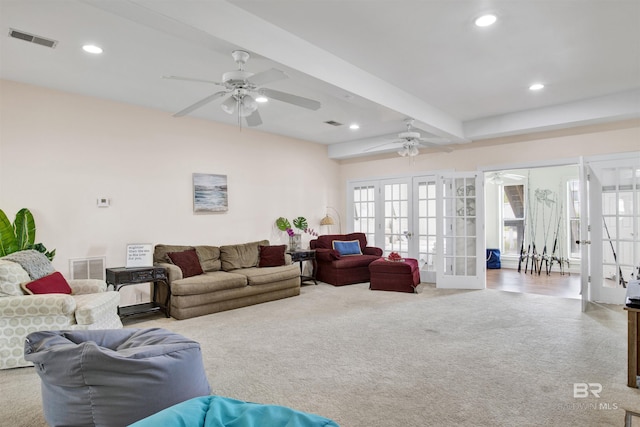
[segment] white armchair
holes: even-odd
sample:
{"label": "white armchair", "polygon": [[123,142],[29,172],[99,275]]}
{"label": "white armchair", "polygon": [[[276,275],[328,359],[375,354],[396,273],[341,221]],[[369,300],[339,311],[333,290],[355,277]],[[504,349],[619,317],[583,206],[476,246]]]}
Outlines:
{"label": "white armchair", "polygon": [[5,369],[33,365],[24,359],[24,344],[26,336],[32,332],[48,330],[113,329],[123,328],[117,312],[120,299],[119,292],[107,291],[107,286],[104,281],[92,279],[84,280],[69,280],[68,283],[72,290],[72,294],[49,294],[25,295],[20,285],[32,280],[27,272],[16,262],[0,259],[0,369]]}

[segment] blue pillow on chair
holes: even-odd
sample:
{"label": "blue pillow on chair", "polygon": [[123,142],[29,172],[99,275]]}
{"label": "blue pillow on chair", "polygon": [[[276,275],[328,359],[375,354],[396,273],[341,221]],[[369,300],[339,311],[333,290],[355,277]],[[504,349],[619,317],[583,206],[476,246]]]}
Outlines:
{"label": "blue pillow on chair", "polygon": [[342,241],[334,240],[332,243],[333,249],[338,251],[342,256],[355,255],[363,255],[360,248],[360,244],[358,240],[348,241]]}

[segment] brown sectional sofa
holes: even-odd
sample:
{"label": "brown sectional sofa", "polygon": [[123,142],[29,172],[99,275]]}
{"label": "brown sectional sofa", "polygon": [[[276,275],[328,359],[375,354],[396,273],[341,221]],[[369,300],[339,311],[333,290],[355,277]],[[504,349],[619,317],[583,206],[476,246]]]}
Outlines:
{"label": "brown sectional sofa", "polygon": [[[167,268],[169,284],[171,290],[170,311],[171,316],[177,319],[185,319],[298,295],[300,291],[300,269],[292,263],[290,255],[285,255],[285,265],[272,267],[259,267],[260,246],[269,246],[269,242],[264,240],[244,244],[221,246],[190,246],[157,244],[154,250],[154,265]],[[203,274],[184,278],[181,268],[173,264],[167,254],[186,251],[195,249]],[[165,287],[161,285],[157,291],[162,292]],[[161,301],[165,296],[159,295]]]}

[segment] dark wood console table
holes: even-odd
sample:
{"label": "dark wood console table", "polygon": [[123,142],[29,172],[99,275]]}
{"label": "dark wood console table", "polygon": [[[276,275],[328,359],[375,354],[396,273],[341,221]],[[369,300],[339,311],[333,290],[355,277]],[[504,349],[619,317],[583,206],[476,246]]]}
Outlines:
{"label": "dark wood console table", "polygon": [[628,381],[627,385],[630,387],[639,388],[640,368],[640,309],[629,307],[623,308],[628,311]]}
{"label": "dark wood console table", "polygon": [[[316,267],[315,262],[315,257],[316,253],[315,250],[298,250],[294,251],[290,251],[286,252],[291,256],[293,262],[300,262],[301,283],[309,281],[313,281],[316,286],[317,282],[315,276]],[[303,265],[304,261],[308,261],[312,262],[312,276],[307,276],[303,275]]]}
{"label": "dark wood console table", "polygon": [[[160,311],[165,313],[166,317],[170,317],[169,307],[171,292],[168,282],[166,269],[161,267],[136,267],[132,268],[120,267],[115,268],[106,268],[106,280],[107,284],[113,286],[115,291],[119,291],[124,286],[150,282],[154,283],[151,301],[147,303],[118,307],[118,313],[121,318],[143,313],[147,313]],[[163,283],[167,288],[167,295],[163,303],[157,302],[157,289],[158,283]]]}

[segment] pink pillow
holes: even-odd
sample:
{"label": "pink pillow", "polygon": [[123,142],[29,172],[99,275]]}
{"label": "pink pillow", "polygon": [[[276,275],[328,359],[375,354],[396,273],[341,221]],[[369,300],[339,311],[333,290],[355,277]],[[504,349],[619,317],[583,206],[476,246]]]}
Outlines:
{"label": "pink pillow", "polygon": [[67,294],[71,294],[72,290],[66,280],[59,271],[43,277],[34,281],[22,284],[21,286],[24,291],[29,294],[49,294],[54,293]]}

